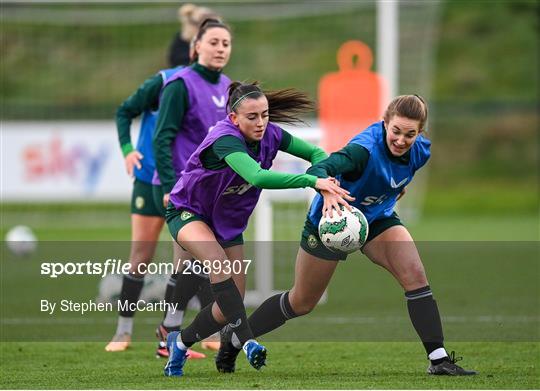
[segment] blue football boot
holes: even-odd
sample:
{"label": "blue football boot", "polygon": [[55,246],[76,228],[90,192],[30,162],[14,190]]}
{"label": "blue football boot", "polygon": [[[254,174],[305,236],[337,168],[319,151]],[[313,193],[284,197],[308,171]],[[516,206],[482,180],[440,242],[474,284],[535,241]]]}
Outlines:
{"label": "blue football boot", "polygon": [[168,361],[164,369],[164,376],[170,376],[179,377],[183,375],[183,367],[187,359],[187,351],[179,348],[176,342],[180,332],[174,331],[176,332],[170,332],[167,336],[167,349],[169,353]]}
{"label": "blue football boot", "polygon": [[251,366],[258,370],[265,365],[267,351],[265,347],[254,340],[250,340],[244,344],[243,349]]}

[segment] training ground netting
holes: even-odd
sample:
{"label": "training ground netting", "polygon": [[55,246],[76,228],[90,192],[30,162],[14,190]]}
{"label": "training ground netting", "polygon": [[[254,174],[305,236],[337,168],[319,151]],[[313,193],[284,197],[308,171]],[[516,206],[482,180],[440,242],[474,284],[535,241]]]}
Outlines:
{"label": "training ground netting", "polygon": [[[116,107],[134,91],[139,84],[159,70],[167,67],[167,53],[174,35],[178,33],[177,10],[180,3],[113,3],[53,3],[43,2],[27,3],[5,2],[2,6],[2,35],[0,42],[2,53],[2,119],[107,119],[113,117]],[[315,99],[320,78],[327,73],[337,71],[336,52],[345,41],[360,40],[370,46],[377,59],[377,7],[375,1],[346,1],[249,2],[208,2],[203,5],[214,8],[231,26],[233,33],[233,53],[225,72],[234,80],[259,80],[268,88],[294,87],[307,92]],[[408,1],[399,4],[400,91],[414,91],[429,99],[439,6],[439,2]]]}

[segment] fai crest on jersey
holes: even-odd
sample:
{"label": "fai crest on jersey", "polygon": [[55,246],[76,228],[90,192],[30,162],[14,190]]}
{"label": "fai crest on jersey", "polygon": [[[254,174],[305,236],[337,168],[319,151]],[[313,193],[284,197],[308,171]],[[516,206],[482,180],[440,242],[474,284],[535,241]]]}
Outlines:
{"label": "fai crest on jersey", "polygon": [[185,221],[194,216],[193,214],[187,211],[184,211],[182,212],[180,217],[182,221]]}
{"label": "fai crest on jersey", "polygon": [[226,102],[225,100],[225,96],[222,95],[219,99],[215,96],[212,96],[212,100],[214,103],[218,108],[222,108],[225,107]]}

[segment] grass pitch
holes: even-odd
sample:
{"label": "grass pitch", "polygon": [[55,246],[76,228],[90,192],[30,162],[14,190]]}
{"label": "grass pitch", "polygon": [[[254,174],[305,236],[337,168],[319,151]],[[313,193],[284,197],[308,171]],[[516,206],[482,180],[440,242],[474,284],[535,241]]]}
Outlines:
{"label": "grass pitch", "polygon": [[[116,314],[112,313],[51,319],[40,317],[37,298],[55,294],[52,289],[44,289],[31,264],[24,261],[2,260],[2,293],[0,325],[0,389],[363,389],[540,389],[539,363],[540,353],[540,307],[537,216],[428,216],[409,228],[419,245],[441,311],[448,349],[464,357],[463,366],[480,371],[478,376],[463,378],[433,377],[426,374],[428,361],[408,319],[401,290],[389,274],[371,264],[363,257],[355,257],[340,265],[329,288],[328,301],[309,315],[292,321],[278,331],[260,339],[269,349],[268,366],[257,372],[240,356],[236,374],[227,375],[216,373],[211,352],[207,359],[187,362],[185,378],[177,379],[164,378],[162,372],[165,362],[154,358],[155,341],[151,343],[153,330],[161,314],[138,314],[135,323],[136,341],[126,353],[106,353],[103,348],[114,331]],[[31,226],[41,240],[55,241],[64,248],[69,241],[129,240],[129,211],[79,206],[71,209],[43,208],[3,209],[0,231],[2,236],[11,225],[22,224]],[[70,278],[56,284],[60,295],[78,294],[82,297],[94,297],[97,285],[95,280]],[[287,253],[276,261],[275,280],[277,290],[291,288],[294,254]],[[292,223],[276,227],[276,237],[297,240],[306,208],[297,208],[297,217]],[[193,315],[192,311],[185,320],[186,325]],[[164,229],[163,240],[169,240]],[[28,286],[22,295],[21,286]],[[282,212],[289,217],[291,210]]]}
{"label": "grass pitch", "polygon": [[165,378],[162,373],[165,360],[153,358],[155,343],[135,343],[128,351],[120,353],[105,353],[103,343],[2,343],[1,387],[12,389],[290,389],[355,389],[362,388],[385,389],[536,389],[540,387],[538,364],[539,343],[452,343],[451,347],[464,356],[463,366],[480,371],[477,376],[455,378],[430,376],[426,374],[427,361],[420,343],[274,343],[266,344],[269,350],[268,365],[259,372],[251,368],[243,356],[239,356],[236,374],[220,374],[215,370],[212,353],[206,359],[189,361],[185,368],[185,376],[181,378]]}

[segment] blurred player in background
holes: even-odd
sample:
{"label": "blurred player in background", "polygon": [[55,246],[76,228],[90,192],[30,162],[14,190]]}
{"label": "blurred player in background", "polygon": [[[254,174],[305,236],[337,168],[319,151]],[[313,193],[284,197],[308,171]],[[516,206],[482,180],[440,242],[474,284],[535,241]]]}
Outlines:
{"label": "blurred player in background", "polygon": [[[153,143],[156,160],[157,175],[152,180],[160,194],[154,194],[155,198],[161,200],[163,211],[168,202],[169,194],[185,166],[185,162],[206,136],[213,125],[226,116],[226,95],[230,80],[222,71],[229,61],[232,45],[230,30],[228,26],[216,19],[206,19],[201,25],[193,43],[192,59],[193,64],[170,77],[162,91],[159,116]],[[190,274],[179,273],[179,278],[172,298],[173,302],[179,303],[179,308],[185,308],[194,293],[202,291],[209,292],[208,276],[203,273],[196,275],[193,268]],[[171,310],[166,313],[164,320],[158,327],[158,332],[163,344],[158,351],[158,355],[167,356],[168,352],[164,344],[168,332],[179,330],[183,320],[184,311],[175,311]],[[205,345],[211,348],[211,341]],[[220,345],[217,341],[215,349]],[[201,306],[208,304],[204,302]]]}
{"label": "blurred player in background", "polygon": [[205,7],[197,6],[191,3],[187,3],[178,8],[178,20],[180,23],[180,31],[175,33],[169,48],[168,57],[169,67],[175,67],[181,65],[186,65],[190,63],[190,56],[189,52],[191,43],[193,39],[196,35],[200,24],[206,19],[212,19],[221,20],[218,14],[209,8]]}
{"label": "blurred player in background", "polygon": [[[410,318],[424,346],[430,362],[428,373],[436,375],[472,375],[476,373],[457,366],[453,351],[450,358],[444,348],[442,327],[438,308],[431,291],[421,259],[411,236],[394,210],[397,201],[415,174],[429,159],[431,142],[422,135],[428,115],[427,105],[421,97],[414,95],[396,97],[385,110],[384,121],[373,124],[353,138],[349,144],[323,161],[309,168],[306,172],[319,178],[336,177],[355,199],[352,204],[364,213],[369,223],[369,235],[362,251],[371,261],[389,271],[404,289]],[[339,260],[345,260],[347,255],[329,250],[322,243],[317,229],[322,215],[328,213],[338,213],[340,204],[348,207],[347,199],[322,189],[314,199],[306,220],[296,261],[294,285],[291,290],[276,295],[266,300],[249,318],[249,324],[255,338],[281,326],[288,320],[308,313],[316,306],[329,283]],[[222,346],[216,358],[217,369],[221,372],[234,372],[236,358],[242,346],[240,337],[234,329],[227,327],[222,334]]]}
{"label": "blurred player in background", "polygon": [[[218,331],[227,323],[233,328],[250,364],[258,370],[266,363],[266,349],[255,341],[247,320],[243,301],[246,279],[243,248],[243,234],[263,188],[277,189],[311,187],[345,196],[345,192],[331,178],[319,179],[309,174],[288,174],[269,170],[278,151],[283,151],[308,161],[313,164],[327,157],[323,150],[292,136],[271,121],[290,123],[299,122],[298,115],[313,108],[312,102],[303,94],[289,89],[264,94],[256,84],[243,84],[236,82],[230,86],[228,100],[229,116],[216,124],[185,165],[185,170],[171,193],[167,214],[167,222],[172,235],[179,244],[199,260],[212,260],[209,267],[212,290],[215,301],[201,310],[191,324],[180,332],[173,332],[168,335],[169,360],[164,370],[165,376],[182,376],[187,349],[199,340]],[[235,267],[235,263],[241,262],[242,267]]]}

